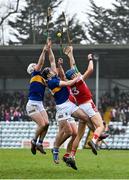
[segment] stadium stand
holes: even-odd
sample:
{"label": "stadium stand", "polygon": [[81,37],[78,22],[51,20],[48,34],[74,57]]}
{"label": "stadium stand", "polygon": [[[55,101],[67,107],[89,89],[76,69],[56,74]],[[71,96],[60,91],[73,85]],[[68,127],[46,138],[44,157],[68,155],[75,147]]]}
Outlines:
{"label": "stadium stand", "polygon": [[[99,109],[102,115],[104,120],[109,124],[109,132],[110,136],[105,140],[111,149],[129,149],[129,91],[128,83],[129,75],[128,71],[129,63],[128,59],[129,53],[129,46],[127,45],[117,46],[119,45],[92,45],[86,46],[76,45],[74,46],[75,52],[75,57],[80,71],[84,72],[87,63],[86,58],[89,52],[99,53],[99,64],[100,70],[99,74],[100,80],[99,86],[100,92],[99,90],[100,96]],[[25,46],[18,46],[20,47],[12,46],[1,46],[0,49],[1,71],[0,72],[0,147],[5,148],[11,148],[28,147],[30,144],[30,140],[33,136],[35,125],[26,115],[25,109],[27,88],[29,75],[26,72],[26,68],[28,64],[36,60],[40,53],[41,49],[41,45],[31,45]],[[55,109],[54,102],[49,93],[45,94],[45,104],[49,117],[50,121],[50,125],[49,130],[46,137],[49,141],[54,139],[57,129],[55,122]],[[95,78],[96,76],[95,71],[88,82],[89,87],[95,92]],[[81,142],[81,146],[82,148],[88,133],[88,128]],[[54,47],[54,52],[57,58],[59,56],[59,52],[57,47]],[[65,70],[68,69],[68,65],[67,60],[63,62]],[[47,147],[50,145],[46,139],[45,146]],[[102,148],[106,148],[105,144],[102,144]],[[45,66],[48,66],[47,60],[46,62]],[[100,93],[102,90],[105,93]],[[117,85],[114,87],[115,83]]]}
{"label": "stadium stand", "polygon": [[[34,134],[34,132],[36,125],[34,122],[22,122],[24,121],[18,122],[10,122],[8,123],[4,121],[3,120],[0,124],[0,137],[1,135],[0,143],[0,147],[5,148],[17,148],[26,147],[30,147],[30,142]],[[44,147],[48,148],[52,148],[53,146],[53,141],[55,138],[57,132],[58,126],[55,124],[51,125],[50,125],[49,129],[44,141]],[[82,148],[85,140],[86,134],[88,133],[88,129],[87,129],[85,134],[80,144],[80,148]]]}
{"label": "stadium stand", "polygon": [[[21,96],[21,92],[13,92],[13,94],[11,93],[6,93],[1,94],[0,103],[0,112],[1,116],[0,123],[0,147],[7,148],[12,148],[29,147],[30,145],[30,141],[33,136],[34,131],[36,124],[29,119],[26,115],[25,109],[26,101],[27,98],[25,94]],[[117,100],[115,96],[111,96],[109,93],[105,93],[105,94],[101,96],[99,105],[100,107],[100,111],[103,115],[104,120],[110,119],[108,120],[109,126],[109,132],[110,136],[105,140],[108,145],[111,149],[129,149],[129,115],[128,117],[129,111],[129,103],[128,105],[129,98],[129,94],[127,91],[126,93],[120,92],[120,93]],[[54,139],[57,131],[58,126],[57,125],[55,119],[55,105],[52,97],[50,93],[48,92],[47,92],[45,97],[45,106],[47,110],[49,116],[50,122],[50,126],[47,135],[45,139],[45,146],[48,148],[52,146],[53,142],[52,140]],[[89,129],[87,128],[84,136],[80,144],[81,149],[84,146],[86,138],[88,134]],[[102,148],[108,148],[103,143],[101,147]],[[21,98],[25,100],[22,100],[21,102]],[[17,114],[17,118],[15,117]],[[6,102],[5,100],[6,97]],[[47,100],[49,99],[50,101]]]}

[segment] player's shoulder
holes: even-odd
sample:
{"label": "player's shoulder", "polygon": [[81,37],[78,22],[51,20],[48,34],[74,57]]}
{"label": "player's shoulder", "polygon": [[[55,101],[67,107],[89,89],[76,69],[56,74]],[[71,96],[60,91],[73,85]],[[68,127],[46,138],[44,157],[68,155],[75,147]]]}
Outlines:
{"label": "player's shoulder", "polygon": [[41,71],[38,71],[34,70],[32,74],[32,76],[39,75],[41,75]]}
{"label": "player's shoulder", "polygon": [[82,74],[78,79],[76,83],[77,84],[81,83],[79,82],[83,83],[84,82]]}
{"label": "player's shoulder", "polygon": [[55,76],[53,77],[49,79],[48,79],[47,83],[50,88],[55,88],[53,87],[59,86],[60,78],[59,80],[58,76]]}

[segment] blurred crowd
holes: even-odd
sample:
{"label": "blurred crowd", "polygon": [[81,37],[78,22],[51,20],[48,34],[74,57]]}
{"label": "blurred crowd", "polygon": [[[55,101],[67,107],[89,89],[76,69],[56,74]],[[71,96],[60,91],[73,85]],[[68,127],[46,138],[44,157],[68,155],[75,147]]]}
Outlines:
{"label": "blurred crowd", "polygon": [[[122,125],[127,125],[129,121],[129,92],[126,92],[118,91],[119,90],[114,88],[114,92],[112,96],[110,93],[105,93],[100,97],[99,106],[99,110],[104,118],[107,116],[103,116],[107,113],[108,110],[108,116],[109,120],[114,121],[120,121],[124,124]],[[0,92],[0,121],[4,121],[8,122],[13,121],[31,121],[31,119],[27,116],[25,108],[27,101],[27,95],[25,92],[20,91],[11,93]],[[56,112],[55,107],[55,103],[53,98],[49,91],[47,91],[45,95],[44,104],[45,107],[47,111],[49,117],[50,123],[53,123],[55,120],[55,114]]]}
{"label": "blurred crowd", "polygon": [[123,125],[127,125],[129,121],[129,91],[123,92],[124,91],[119,91],[119,93],[114,91],[114,95],[110,95],[112,94],[106,92],[105,94],[101,96],[99,104],[99,108],[102,113],[105,114],[108,110],[110,113],[110,120],[113,121],[117,121],[122,122]]}
{"label": "blurred crowd", "polygon": [[[4,121],[8,122],[13,121],[31,121],[31,119],[27,116],[26,109],[27,97],[27,93],[26,93],[22,91],[20,91],[11,93],[0,92],[0,121]],[[55,105],[54,100],[52,96],[49,91],[45,93],[44,105],[47,111],[49,118],[52,124],[54,120],[55,122]]]}
{"label": "blurred crowd", "polygon": [[7,121],[5,122],[14,121],[22,121],[23,119],[25,120],[29,120],[26,113],[25,109],[26,99],[26,95],[22,92],[16,92],[10,93],[0,92],[0,121]]}

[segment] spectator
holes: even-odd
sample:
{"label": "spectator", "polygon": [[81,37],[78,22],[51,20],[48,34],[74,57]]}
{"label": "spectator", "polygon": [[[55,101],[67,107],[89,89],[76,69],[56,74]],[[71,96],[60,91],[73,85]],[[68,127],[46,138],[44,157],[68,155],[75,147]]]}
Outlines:
{"label": "spectator", "polygon": [[[0,121],[12,121],[16,120],[25,121],[30,121],[31,119],[26,115],[25,106],[27,97],[26,93],[25,93],[21,91],[17,91],[17,92],[10,93],[4,92],[0,92]],[[127,125],[129,120],[129,92],[119,92],[119,95],[117,99],[116,100],[115,96],[116,95],[112,96],[107,92],[100,97],[99,108],[99,110],[103,116],[103,118],[106,112],[107,112],[109,108],[112,109],[111,116],[111,120],[114,121],[119,121],[123,122],[124,125]],[[55,103],[53,98],[50,92],[47,90],[45,95],[44,104],[45,107],[48,113],[49,119],[52,125],[55,120]],[[16,113],[18,113],[19,114],[17,118]]]}

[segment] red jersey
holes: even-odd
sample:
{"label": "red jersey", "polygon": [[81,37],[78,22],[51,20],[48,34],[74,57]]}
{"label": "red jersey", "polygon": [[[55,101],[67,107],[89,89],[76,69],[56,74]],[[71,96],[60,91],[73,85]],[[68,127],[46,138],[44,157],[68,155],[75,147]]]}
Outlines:
{"label": "red jersey", "polygon": [[80,78],[72,87],[71,85],[71,89],[73,94],[76,99],[77,104],[79,105],[84,103],[92,99],[92,95],[90,90],[84,81]]}
{"label": "red jersey", "polygon": [[70,93],[69,98],[70,101],[76,104],[76,100],[72,92],[71,87],[67,86],[69,87],[67,87]]}

